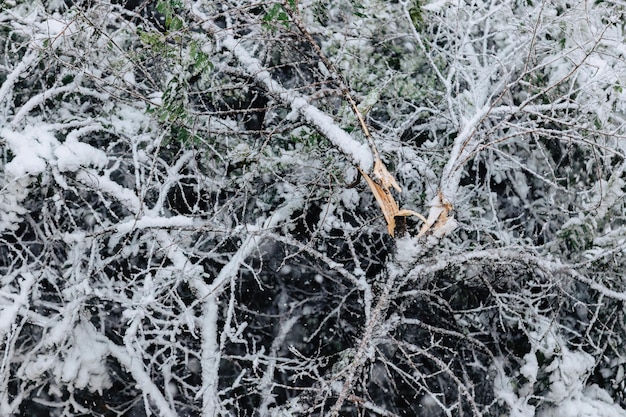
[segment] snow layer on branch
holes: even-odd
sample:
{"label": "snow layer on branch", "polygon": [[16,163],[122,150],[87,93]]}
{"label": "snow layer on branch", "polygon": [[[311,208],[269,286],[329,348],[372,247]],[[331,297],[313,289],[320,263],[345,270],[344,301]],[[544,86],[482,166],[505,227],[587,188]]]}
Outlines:
{"label": "snow layer on branch", "polygon": [[109,388],[112,385],[108,375],[108,368],[106,364],[106,357],[108,354],[108,347],[96,337],[97,333],[95,329],[91,323],[82,320],[71,330],[75,341],[65,355],[63,362],[59,364],[55,374],[59,376],[61,381],[70,383],[74,387],[78,389],[83,389],[87,388],[93,392],[97,391],[101,393],[103,389]]}
{"label": "snow layer on branch", "polygon": [[544,408],[536,414],[536,417],[626,417],[626,411],[622,409],[619,405],[615,403],[607,392],[596,384],[592,384],[570,398],[562,401],[557,405]]}
{"label": "snow layer on branch", "polygon": [[[52,170],[56,167],[60,172],[76,171],[82,167],[92,166],[102,170],[109,160],[104,152],[85,143],[80,142],[70,133],[65,143],[60,143],[55,136],[53,130],[43,123],[38,125],[29,125],[20,131],[7,128],[0,129],[0,140],[4,140],[13,158],[4,167],[4,178],[6,183],[2,185],[3,191],[0,195],[0,231],[17,228],[20,217],[27,211],[21,204],[29,195],[31,182],[38,176],[48,170]],[[100,130],[100,125],[84,128],[90,130]]]}
{"label": "snow layer on branch", "polygon": [[60,171],[75,171],[82,166],[94,166],[101,169],[107,164],[107,158],[104,152],[84,143],[73,140],[62,144],[55,138],[54,134],[41,126],[32,125],[26,127],[20,132],[6,128],[0,131],[0,137],[5,139],[14,157],[5,167],[5,172],[10,178],[15,179],[38,175],[45,171],[47,165],[56,165]]}
{"label": "snow layer on branch", "polygon": [[[596,365],[596,359],[590,354],[582,350],[573,350],[567,347],[565,341],[552,327],[550,320],[541,317],[534,324],[538,327],[530,332],[533,348],[523,359],[518,375],[509,376],[505,374],[502,362],[493,364],[498,373],[494,382],[494,394],[510,407],[510,417],[626,417],[626,411],[613,401],[608,392],[594,384],[586,384]],[[530,405],[538,399],[542,398],[538,405]],[[523,376],[525,381],[521,385],[519,376]],[[541,396],[536,395],[541,389]],[[539,357],[545,358],[540,362]]]}
{"label": "snow layer on branch", "polygon": [[277,80],[273,79],[271,75],[260,63],[257,59],[250,55],[244,46],[227,31],[223,31],[216,27],[211,27],[211,31],[219,34],[219,40],[226,49],[233,52],[237,59],[245,69],[247,73],[254,77],[271,94],[278,97],[283,104],[290,106],[292,110],[300,114],[335,146],[343,153],[351,158],[352,162],[359,165],[364,171],[369,172],[373,166],[373,157],[368,144],[359,142],[335,123],[331,117],[310,103],[303,97],[283,87]]}
{"label": "snow layer on branch", "polygon": [[5,167],[5,173],[12,179],[18,179],[27,176],[34,176],[43,172],[46,168],[46,161],[52,159],[53,155],[53,145],[56,140],[51,133],[41,129],[31,126],[27,126],[22,132],[13,131],[6,128],[0,131],[0,137],[6,140],[14,157]]}
{"label": "snow layer on branch", "polygon": [[87,166],[91,165],[102,169],[107,163],[107,157],[104,152],[84,143],[78,142],[68,144],[64,144],[55,149],[54,154],[58,160],[56,161],[59,171],[76,171],[82,166]]}
{"label": "snow layer on branch", "polygon": [[132,106],[122,103],[116,103],[114,108],[111,110],[111,114],[109,122],[112,124],[116,132],[131,137],[142,134],[147,124],[150,124],[150,119],[146,114],[145,110],[139,102]]}
{"label": "snow layer on branch", "polygon": [[29,296],[32,286],[34,285],[35,279],[34,275],[30,273],[24,273],[21,281],[20,282],[20,290],[18,294],[8,293],[3,287],[3,291],[0,294],[0,339],[4,339],[4,335],[8,332],[14,323],[21,308],[28,305],[29,301]]}
{"label": "snow layer on branch", "polygon": [[140,200],[137,196],[134,191],[124,187],[113,181],[109,178],[104,176],[100,176],[96,173],[92,171],[89,172],[79,171],[76,178],[85,185],[101,191],[105,193],[113,196],[128,209],[135,213],[139,211],[141,204]]}
{"label": "snow layer on branch", "polygon": [[158,228],[187,228],[193,226],[193,219],[189,217],[178,215],[180,216],[166,217],[144,216],[139,219],[126,222],[117,226],[117,231],[120,233],[127,233],[135,229]]}

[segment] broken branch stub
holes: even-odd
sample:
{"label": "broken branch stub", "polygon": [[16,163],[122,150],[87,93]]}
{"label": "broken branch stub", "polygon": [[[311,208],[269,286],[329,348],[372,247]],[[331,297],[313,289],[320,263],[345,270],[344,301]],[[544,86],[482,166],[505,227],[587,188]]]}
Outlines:
{"label": "broken branch stub", "polygon": [[410,216],[415,216],[426,223],[426,218],[420,214],[414,211],[405,209],[400,209],[391,192],[390,187],[394,188],[401,193],[401,189],[392,175],[388,171],[380,159],[376,159],[374,166],[374,174],[380,183],[375,181],[358,166],[358,170],[366,181],[380,207],[387,224],[388,233],[393,237],[395,234],[396,223],[395,216],[402,216],[406,217]]}

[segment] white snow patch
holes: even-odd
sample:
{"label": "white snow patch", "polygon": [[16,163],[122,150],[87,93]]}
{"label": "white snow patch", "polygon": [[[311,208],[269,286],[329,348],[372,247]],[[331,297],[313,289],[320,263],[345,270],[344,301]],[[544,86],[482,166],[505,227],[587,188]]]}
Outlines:
{"label": "white snow patch", "polygon": [[94,172],[79,171],[77,174],[77,179],[84,184],[111,195],[115,197],[119,202],[123,204],[129,209],[134,212],[138,212],[140,208],[141,204],[139,199],[134,191],[124,187],[113,181],[109,178],[104,176],[98,175]]}
{"label": "white snow patch", "polygon": [[50,132],[33,126],[28,126],[21,132],[17,132],[7,128],[0,130],[0,137],[4,138],[14,156],[12,160],[5,166],[5,173],[12,179],[24,177],[30,175],[37,175],[43,172],[46,168],[46,161],[51,159],[53,154],[53,145],[58,142]]}
{"label": "white snow patch", "polygon": [[449,0],[439,0],[423,5],[422,5],[420,9],[431,12],[438,12],[442,10],[447,4]]}
{"label": "white snow patch", "polygon": [[360,194],[358,193],[356,189],[346,189],[342,191],[341,195],[341,199],[343,203],[347,208],[351,208],[355,207],[359,204],[360,198]]}
{"label": "white snow patch", "polygon": [[97,333],[93,325],[86,321],[82,320],[73,328],[73,343],[65,355],[63,361],[57,369],[57,374],[61,382],[70,383],[72,388],[83,389],[87,388],[92,392],[99,392],[111,386],[111,382],[108,375],[108,369],[106,365],[106,358],[108,354],[108,346],[97,337]]}
{"label": "white snow patch", "polygon": [[47,33],[51,37],[57,36],[61,34],[71,34],[76,32],[76,27],[74,23],[61,20],[57,18],[51,17],[45,21],[40,24],[40,28]]}
{"label": "white snow patch", "polygon": [[134,73],[132,70],[128,70],[130,71],[125,72],[122,77],[124,81],[131,85],[136,85],[136,81]]}
{"label": "white snow patch", "polygon": [[19,293],[15,294],[11,293],[4,293],[0,294],[0,340],[4,340],[4,335],[11,330],[11,328],[15,322],[21,308],[28,305],[30,292],[35,280],[35,276],[30,273],[23,273],[22,278],[19,284],[20,288]]}
{"label": "white snow patch", "polygon": [[531,351],[523,357],[525,362],[524,365],[520,369],[520,374],[524,376],[530,383],[535,383],[537,380],[538,369],[539,371],[537,356],[536,358],[536,353]]}
{"label": "white snow patch", "polygon": [[543,408],[537,413],[536,417],[626,417],[626,411],[613,401],[609,394],[606,391],[595,384],[592,384],[580,392],[570,398],[563,400],[557,405]]}
{"label": "white snow patch", "polygon": [[52,368],[57,360],[53,355],[42,354],[37,356],[34,360],[30,361],[21,369],[20,376],[27,380],[37,380],[42,375]]}
{"label": "white snow patch", "polygon": [[[145,113],[145,109],[142,109],[127,105],[118,104],[111,118],[111,122],[115,128],[116,132],[128,136],[133,137],[139,135],[142,131],[147,120],[148,120]],[[160,99],[159,95],[155,95],[155,100]]]}
{"label": "white snow patch", "polygon": [[396,260],[401,266],[405,267],[409,267],[413,265],[420,257],[424,251],[424,247],[414,238],[407,235],[401,238],[396,240]]}
{"label": "white snow patch", "polygon": [[586,352],[572,351],[562,346],[562,354],[553,360],[553,362],[546,368],[546,372],[551,372],[549,379],[550,383],[550,391],[547,398],[557,403],[562,401],[576,393],[582,392],[584,381],[595,365],[595,358]]}
{"label": "white snow patch", "polygon": [[502,363],[495,363],[494,366],[496,368],[497,372],[494,382],[494,392],[495,396],[506,404],[510,408],[509,417],[535,417],[535,407],[529,404],[526,396],[520,395],[516,392],[515,385],[511,379],[505,374]]}
{"label": "white snow patch", "polygon": [[152,104],[159,106],[161,106],[163,102],[162,96],[163,98],[163,93],[159,91],[160,92],[154,92],[148,95],[148,98]]}
{"label": "white snow patch", "polygon": [[76,171],[82,166],[94,166],[101,169],[106,166],[108,160],[106,153],[87,144],[79,142],[72,142],[61,145],[55,149],[54,154],[57,159],[57,164],[59,171],[63,172],[68,171]]}
{"label": "white snow patch", "polygon": [[[104,152],[85,143],[80,142],[75,138],[79,135],[73,132],[68,134],[66,143],[60,143],[55,137],[53,133],[44,127],[28,125],[21,132],[5,128],[0,131],[0,137],[6,141],[13,156],[12,160],[5,166],[5,172],[10,179],[15,179],[38,175],[46,170],[47,165],[56,165],[61,172],[78,170],[81,166],[94,166],[102,169],[107,163],[107,157]],[[91,126],[79,130],[91,131],[100,129],[100,126]]]}
{"label": "white snow patch", "polygon": [[180,215],[169,217],[163,217],[147,216],[147,215],[138,219],[129,221],[122,223],[117,226],[117,232],[122,234],[130,232],[131,230],[153,228],[185,228],[193,226],[193,218]]}

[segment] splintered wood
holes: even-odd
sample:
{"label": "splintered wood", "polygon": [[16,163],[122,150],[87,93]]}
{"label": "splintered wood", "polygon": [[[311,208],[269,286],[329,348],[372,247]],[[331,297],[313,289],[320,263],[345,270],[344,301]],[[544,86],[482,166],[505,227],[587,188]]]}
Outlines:
{"label": "splintered wood", "polygon": [[427,219],[420,214],[412,210],[400,209],[390,190],[391,187],[395,188],[398,192],[402,192],[394,177],[390,174],[385,166],[379,158],[374,162],[374,168],[373,172],[379,183],[375,182],[372,178],[359,168],[360,173],[366,181],[379,205],[387,223],[387,229],[390,235],[394,237],[396,225],[395,216],[415,216],[426,223]]}
{"label": "splintered wood", "polygon": [[428,219],[419,213],[412,210],[404,209],[400,209],[390,190],[392,187],[401,193],[401,188],[380,159],[376,158],[374,165],[373,172],[376,181],[372,179],[369,175],[359,168],[358,169],[360,173],[366,181],[380,207],[387,224],[388,233],[393,237],[395,233],[396,223],[396,217],[401,216],[405,217],[412,216],[416,216],[424,223],[417,237],[423,236],[431,230],[436,234],[439,231],[443,231],[452,226],[451,222],[456,223],[453,218],[449,217],[449,214],[452,209],[452,204],[445,199],[440,191],[438,194],[438,200],[432,208]]}
{"label": "splintered wood", "polygon": [[437,195],[432,201],[429,216],[424,223],[418,235],[418,238],[430,232],[436,237],[442,237],[457,227],[457,222],[450,214],[453,208],[452,204],[444,197],[442,192],[440,190]]}

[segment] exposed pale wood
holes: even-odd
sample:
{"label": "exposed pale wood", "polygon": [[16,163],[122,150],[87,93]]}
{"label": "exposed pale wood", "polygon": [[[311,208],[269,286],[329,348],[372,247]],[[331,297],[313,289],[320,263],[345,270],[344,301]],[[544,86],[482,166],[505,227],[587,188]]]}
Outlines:
{"label": "exposed pale wood", "polygon": [[396,222],[395,219],[396,216],[416,216],[425,223],[427,219],[423,216],[415,211],[404,209],[400,209],[389,188],[393,186],[396,190],[401,191],[400,187],[381,161],[377,160],[374,166],[374,171],[379,177],[380,184],[376,182],[366,173],[359,168],[358,169],[370,188],[379,205],[387,223],[387,229],[389,234],[393,237],[395,233]]}

